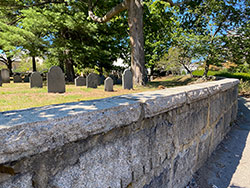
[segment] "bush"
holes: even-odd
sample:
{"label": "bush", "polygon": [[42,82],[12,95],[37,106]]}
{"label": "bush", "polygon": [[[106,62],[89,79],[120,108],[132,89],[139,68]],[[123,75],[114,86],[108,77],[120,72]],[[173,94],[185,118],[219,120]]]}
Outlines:
{"label": "bush", "polygon": [[230,78],[236,78],[241,80],[246,81],[250,80],[250,74],[248,73],[237,73],[223,72],[217,72],[219,73],[215,74],[215,76],[220,76]]}

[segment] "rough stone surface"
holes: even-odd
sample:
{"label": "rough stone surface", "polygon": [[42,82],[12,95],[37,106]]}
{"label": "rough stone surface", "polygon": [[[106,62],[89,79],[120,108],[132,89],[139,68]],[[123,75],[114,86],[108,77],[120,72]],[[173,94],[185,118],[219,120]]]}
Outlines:
{"label": "rough stone surface", "polygon": [[60,67],[56,66],[52,66],[49,70],[47,80],[48,92],[51,93],[64,93],[65,91],[65,81],[64,74],[61,69]]}
{"label": "rough stone surface", "polygon": [[86,78],[82,76],[77,76],[79,77],[75,78],[75,86],[86,86]]}
{"label": "rough stone surface", "polygon": [[122,85],[123,89],[133,89],[133,76],[131,70],[127,69],[125,69],[122,75]]}
{"label": "rough stone surface", "polygon": [[10,83],[10,74],[8,69],[2,69],[1,72],[2,83]]}
{"label": "rough stone surface", "polygon": [[43,82],[41,74],[38,72],[33,72],[30,77],[30,88],[35,88],[33,87],[42,88],[43,86]]}
{"label": "rough stone surface", "polygon": [[87,76],[86,83],[87,88],[97,88],[97,87],[99,83],[99,76],[98,75],[94,73],[91,73]]}
{"label": "rough stone surface", "polygon": [[22,81],[22,79],[20,75],[17,75],[13,76],[13,82],[16,83],[21,83]]}
{"label": "rough stone surface", "polygon": [[[0,187],[13,187],[66,188],[83,188],[110,187],[163,188],[167,187],[180,188],[186,185],[194,173],[206,160],[225,135],[236,115],[232,114],[237,112],[237,95],[236,88],[238,81],[234,79],[226,79],[218,81],[191,86],[121,96],[98,100],[62,104],[16,111],[0,112],[0,166],[1,172]],[[223,105],[229,105],[225,109]],[[225,99],[226,95],[230,99]]]}
{"label": "rough stone surface", "polygon": [[113,82],[112,78],[109,77],[105,79],[104,84],[104,90],[107,91],[113,91]]}

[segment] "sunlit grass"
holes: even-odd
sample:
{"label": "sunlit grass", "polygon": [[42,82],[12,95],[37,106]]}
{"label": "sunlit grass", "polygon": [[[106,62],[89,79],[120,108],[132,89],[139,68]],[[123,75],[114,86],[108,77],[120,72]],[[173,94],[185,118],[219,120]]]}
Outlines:
{"label": "sunlit grass", "polygon": [[191,82],[190,78],[176,77],[166,77],[149,83],[147,86],[135,86],[133,90],[124,90],[121,85],[114,85],[114,92],[105,92],[103,84],[96,89],[88,88],[85,86],[81,87],[77,87],[74,85],[66,85],[66,91],[64,94],[52,93],[47,93],[47,87],[45,86],[42,88],[28,88],[30,87],[29,83],[4,83],[0,89],[0,111],[4,111],[21,109],[44,106],[53,104],[57,104],[71,102],[84,101],[89,100],[98,99],[121,95],[146,91],[152,91],[158,89],[159,84],[165,87],[170,87],[182,85],[185,85]]}

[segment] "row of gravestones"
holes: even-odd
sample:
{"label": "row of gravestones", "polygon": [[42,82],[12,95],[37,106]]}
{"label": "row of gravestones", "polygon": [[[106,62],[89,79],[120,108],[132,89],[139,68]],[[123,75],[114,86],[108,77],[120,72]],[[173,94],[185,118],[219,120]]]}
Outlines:
{"label": "row of gravestones", "polygon": [[[48,92],[57,93],[64,93],[65,91],[65,83],[64,74],[61,69],[61,68],[57,66],[52,66],[54,67],[51,67],[48,73],[47,86],[48,84]],[[87,88],[97,88],[101,83],[100,78],[97,74],[93,73],[90,73],[87,77],[87,78],[80,76],[75,79],[75,85],[78,86],[85,86],[85,84]],[[126,69],[123,74],[122,77],[122,83],[123,89],[132,89],[133,87],[133,83],[132,72],[128,69]],[[107,91],[113,91],[113,80],[110,76],[104,80],[104,90]]]}
{"label": "row of gravestones", "polygon": [[[64,93],[65,91],[65,77],[60,67],[56,66],[54,66],[50,68],[50,69],[47,76],[47,80],[48,92],[51,93]],[[86,85],[88,89],[89,88],[97,88],[102,82],[97,74],[93,73],[91,73],[86,77],[88,78],[81,77],[77,77],[75,80],[75,85],[78,86],[82,86]],[[122,83],[123,89],[133,89],[132,72],[128,69],[126,69],[123,74],[122,77]],[[42,88],[43,84],[42,76],[37,72],[33,72],[30,77],[29,79],[30,85],[31,88],[35,87]],[[1,70],[0,79],[0,83],[9,83],[10,81],[9,72],[6,68]],[[113,91],[113,78],[109,77],[104,80],[104,77],[103,79],[105,91]],[[18,75],[15,75],[13,79],[15,83],[16,82],[22,82],[22,78]]]}
{"label": "row of gravestones", "polygon": [[[26,82],[30,82],[30,86],[31,88],[36,87],[37,87],[41,88],[42,86],[42,78],[40,74],[41,73],[35,72],[33,72],[30,77],[27,75],[26,74],[23,80],[21,76],[17,74],[13,76],[13,82],[16,83],[21,83],[22,81]],[[3,69],[1,70],[0,71],[0,86],[2,86],[2,83],[10,83],[10,77],[9,70],[7,69]]]}

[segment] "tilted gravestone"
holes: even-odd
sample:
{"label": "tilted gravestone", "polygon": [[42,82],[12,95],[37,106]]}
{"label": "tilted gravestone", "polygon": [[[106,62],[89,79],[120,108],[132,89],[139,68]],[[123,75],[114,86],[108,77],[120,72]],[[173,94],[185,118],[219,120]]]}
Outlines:
{"label": "tilted gravestone", "polygon": [[8,69],[2,69],[1,71],[2,83],[10,83],[10,74]]}
{"label": "tilted gravestone", "polygon": [[49,70],[47,77],[47,80],[48,92],[55,93],[64,93],[65,91],[65,79],[64,74],[61,69],[60,67],[56,66],[52,66]]}
{"label": "tilted gravestone", "polygon": [[122,75],[122,85],[123,89],[133,89],[133,78],[132,73],[129,69],[125,69]]}
{"label": "tilted gravestone", "polygon": [[104,84],[105,91],[113,91],[113,82],[112,78],[109,77],[105,79]]}
{"label": "tilted gravestone", "polygon": [[82,76],[77,76],[79,77],[75,78],[75,86],[86,86],[86,78]]}
{"label": "tilted gravestone", "polygon": [[98,75],[94,73],[91,73],[87,76],[86,83],[87,88],[97,88],[99,81],[99,76]]}
{"label": "tilted gravestone", "polygon": [[33,87],[42,88],[43,86],[43,82],[41,74],[38,72],[33,72],[30,77],[30,88],[35,88]]}
{"label": "tilted gravestone", "polygon": [[20,75],[14,75],[13,78],[13,82],[16,83],[22,83],[22,79]]}

